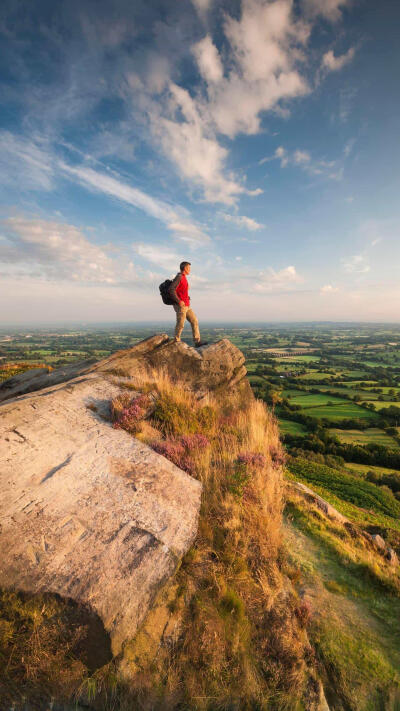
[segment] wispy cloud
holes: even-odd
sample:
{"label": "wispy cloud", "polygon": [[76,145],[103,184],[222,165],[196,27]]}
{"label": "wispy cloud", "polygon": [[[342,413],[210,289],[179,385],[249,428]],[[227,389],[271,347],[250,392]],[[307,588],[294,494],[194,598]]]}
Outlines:
{"label": "wispy cloud", "polygon": [[263,224],[259,223],[255,220],[246,216],[238,215],[232,215],[225,213],[220,213],[221,216],[225,221],[233,223],[242,228],[244,228],[250,231],[256,231],[263,228],[264,226]]}
{"label": "wispy cloud", "polygon": [[172,273],[178,272],[180,262],[183,261],[183,257],[169,248],[157,244],[141,243],[133,244],[134,251],[141,257],[152,264],[157,266],[160,272],[166,269]]}
{"label": "wispy cloud", "polygon": [[49,191],[54,187],[54,172],[53,159],[48,147],[48,143],[39,137],[31,138],[13,134],[9,131],[0,131],[0,182],[4,185],[11,185],[21,190],[32,190]]}
{"label": "wispy cloud", "polygon": [[256,293],[267,293],[276,290],[289,289],[294,287],[294,286],[304,282],[304,278],[298,274],[295,267],[292,265],[275,272],[274,268],[270,268],[265,271],[260,272],[254,282],[253,289]]}
{"label": "wispy cloud", "polygon": [[12,274],[16,266],[23,274],[58,280],[64,280],[89,283],[115,284],[130,281],[135,277],[134,263],[127,260],[121,261],[107,253],[107,249],[96,244],[89,240],[80,229],[72,225],[38,218],[31,218],[19,215],[6,219],[3,223],[6,233],[0,241],[0,257],[4,264],[8,266]]}
{"label": "wispy cloud", "polygon": [[341,19],[342,9],[350,4],[350,0],[303,0],[303,5],[307,14],[313,18],[319,16],[320,16],[332,22],[335,22]]}
{"label": "wispy cloud", "polygon": [[331,284],[327,284],[323,286],[322,286],[320,290],[320,293],[323,295],[328,295],[336,293],[339,291],[338,287],[335,287]]}
{"label": "wispy cloud", "polygon": [[361,274],[366,273],[370,271],[370,266],[366,256],[362,254],[357,254],[342,260],[343,267],[346,272],[351,273]]}
{"label": "wispy cloud", "polygon": [[72,166],[60,162],[61,169],[69,176],[75,179],[93,191],[103,193],[142,210],[149,215],[161,221],[173,233],[176,238],[194,245],[209,242],[209,237],[197,225],[188,219],[176,208],[143,192],[116,178],[84,166]]}
{"label": "wispy cloud", "polygon": [[279,146],[273,155],[264,158],[258,163],[261,164],[274,160],[279,160],[282,168],[293,165],[298,167],[310,175],[317,176],[338,180],[342,179],[343,167],[339,162],[334,160],[328,161],[321,159],[314,159],[311,155],[309,151],[302,149],[297,149],[290,151],[283,146]]}
{"label": "wispy cloud", "polygon": [[351,62],[355,54],[355,49],[356,48],[352,47],[345,53],[341,55],[335,56],[333,50],[330,50],[323,55],[322,60],[322,68],[327,71],[332,72],[338,71],[342,69],[345,65]]}

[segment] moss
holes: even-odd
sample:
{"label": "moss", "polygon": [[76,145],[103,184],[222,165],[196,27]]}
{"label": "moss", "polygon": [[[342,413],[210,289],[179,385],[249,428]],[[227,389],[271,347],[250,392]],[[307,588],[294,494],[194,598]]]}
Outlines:
{"label": "moss", "polygon": [[228,588],[222,597],[220,603],[220,610],[223,616],[229,615],[234,616],[237,620],[241,620],[244,616],[245,608],[244,604],[242,600],[236,592],[232,589]]}

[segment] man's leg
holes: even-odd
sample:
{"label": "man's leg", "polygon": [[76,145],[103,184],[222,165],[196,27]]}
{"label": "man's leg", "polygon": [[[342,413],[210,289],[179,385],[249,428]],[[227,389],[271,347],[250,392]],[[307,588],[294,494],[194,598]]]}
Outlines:
{"label": "man's leg", "polygon": [[200,333],[199,329],[198,320],[194,312],[191,308],[188,308],[186,313],[186,317],[190,324],[192,329],[193,339],[196,343],[201,341],[200,340]]}
{"label": "man's leg", "polygon": [[178,304],[174,304],[173,307],[176,313],[175,341],[180,341],[182,331],[184,326],[186,316],[187,306],[179,306]]}

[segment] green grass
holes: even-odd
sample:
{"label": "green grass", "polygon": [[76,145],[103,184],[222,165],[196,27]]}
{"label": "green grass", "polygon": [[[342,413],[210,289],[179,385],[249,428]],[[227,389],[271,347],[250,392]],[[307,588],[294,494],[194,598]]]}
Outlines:
{"label": "green grass", "polygon": [[316,362],[320,360],[320,356],[318,355],[300,355],[298,356],[293,356],[282,358],[283,357],[278,357],[274,360],[280,361],[279,362],[283,360],[290,362],[305,362],[303,363],[312,362]]}
{"label": "green grass", "polygon": [[305,415],[306,414],[318,418],[325,418],[332,421],[339,421],[345,419],[361,419],[376,420],[377,418],[376,414],[349,401],[346,401],[342,404],[336,404],[332,406],[323,406],[303,409]]}
{"label": "green grass", "polygon": [[371,383],[371,385],[367,386],[366,385],[364,389],[367,391],[371,391],[370,390],[379,388],[382,392],[381,394],[386,395],[390,392],[389,391],[393,390],[396,395],[400,397],[400,389],[396,387],[393,388],[388,386],[382,386],[376,383]]}
{"label": "green grass", "polygon": [[368,392],[358,388],[354,388],[352,383],[349,383],[347,386],[343,385],[338,385],[334,384],[328,385],[322,385],[316,386],[322,391],[332,391],[339,395],[343,394],[348,395],[353,398],[354,396],[358,399],[368,397]]}
{"label": "green grass", "polygon": [[282,434],[301,435],[306,434],[307,432],[306,428],[300,423],[280,418],[279,417],[279,426]]}
{"label": "green grass", "polygon": [[249,380],[251,384],[264,384],[265,386],[266,381],[263,376],[261,376],[254,374],[250,374],[249,376]]}
{"label": "green grass", "polygon": [[335,374],[329,373],[325,373],[318,371],[312,371],[310,372],[309,372],[299,376],[299,380],[305,381],[310,380],[320,380],[331,379],[335,377]]}
{"label": "green grass", "polygon": [[367,465],[361,464],[354,462],[346,462],[345,468],[350,470],[350,472],[355,472],[361,476],[364,476],[370,471],[376,472],[378,474],[388,474],[394,472],[398,472],[399,470],[392,469],[384,467],[373,465]]}
{"label": "green grass", "polygon": [[398,448],[398,445],[394,439],[379,428],[369,428],[365,430],[344,430],[332,428],[329,431],[332,435],[337,436],[342,442],[350,444],[358,444],[365,445],[371,443],[373,443],[386,446],[390,448]]}
{"label": "green grass", "polygon": [[392,401],[388,400],[384,401],[376,400],[368,400],[367,402],[371,403],[371,401],[374,405],[376,410],[378,411],[384,408],[390,407],[392,405],[396,406],[400,409],[400,401]]}
{"label": "green grass", "polygon": [[364,561],[365,553],[343,534],[342,530],[331,525],[328,521],[312,516],[305,503],[290,501],[287,512],[290,521],[287,525],[288,544],[291,559],[300,572],[300,586],[310,592],[311,622],[308,631],[312,645],[316,651],[318,667],[325,670],[324,681],[331,708],[349,711],[393,711],[399,708],[400,666],[400,642],[398,634],[393,634],[393,630],[397,629],[397,618],[400,611],[400,600],[381,585],[378,578],[374,578],[373,571],[368,576]]}
{"label": "green grass", "polygon": [[346,404],[349,402],[342,398],[336,398],[336,397],[318,393],[312,393],[289,389],[282,391],[283,396],[289,399],[290,403],[302,406],[304,409],[322,405],[327,405],[328,401],[336,404]]}
{"label": "green grass", "polygon": [[345,472],[340,472],[324,465],[300,458],[291,458],[288,463],[288,470],[294,478],[304,481],[312,485],[316,485],[333,494],[339,499],[365,509],[396,519],[400,518],[400,502],[380,487]]}
{"label": "green grass", "polygon": [[350,369],[348,370],[341,370],[340,374],[347,377],[354,378],[368,378],[368,374],[364,371],[359,369]]}

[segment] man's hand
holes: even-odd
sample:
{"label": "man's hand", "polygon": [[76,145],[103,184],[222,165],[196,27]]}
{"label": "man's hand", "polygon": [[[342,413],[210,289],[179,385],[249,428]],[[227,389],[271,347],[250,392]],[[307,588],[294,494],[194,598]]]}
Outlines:
{"label": "man's hand", "polygon": [[179,304],[179,306],[185,306],[185,305],[184,301],[180,301]]}

